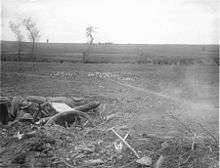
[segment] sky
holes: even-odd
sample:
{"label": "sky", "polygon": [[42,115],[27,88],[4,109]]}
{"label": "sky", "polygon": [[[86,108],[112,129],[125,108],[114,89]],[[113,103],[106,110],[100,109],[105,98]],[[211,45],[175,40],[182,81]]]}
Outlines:
{"label": "sky", "polygon": [[[220,0],[1,0],[1,39],[13,41],[16,39],[9,27],[8,22],[22,23],[22,19],[30,17],[35,22],[40,31],[41,36],[39,41],[44,42],[49,38],[49,42],[58,43],[83,43],[89,41],[86,37],[86,27],[91,26],[95,27],[94,42],[103,42],[141,44],[218,44],[219,34],[218,35],[219,23],[218,11],[220,3]],[[25,41],[28,41],[27,34],[25,30],[21,24],[21,30],[25,37]]]}

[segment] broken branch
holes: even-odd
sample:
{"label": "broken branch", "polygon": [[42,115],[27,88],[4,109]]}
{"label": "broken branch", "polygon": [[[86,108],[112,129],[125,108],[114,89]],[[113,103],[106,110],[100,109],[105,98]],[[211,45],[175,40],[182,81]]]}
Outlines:
{"label": "broken branch", "polygon": [[114,128],[109,129],[119,138],[120,138],[121,141],[134,153],[137,158],[141,158],[140,157],[136,151],[135,152],[134,148],[131,147],[127,142],[128,141],[124,141],[126,140],[120,136],[114,129]]}

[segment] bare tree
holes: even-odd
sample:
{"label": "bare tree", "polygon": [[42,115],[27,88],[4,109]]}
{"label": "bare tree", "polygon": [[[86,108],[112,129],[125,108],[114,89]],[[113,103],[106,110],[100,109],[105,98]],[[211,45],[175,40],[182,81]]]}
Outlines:
{"label": "bare tree", "polygon": [[86,28],[86,36],[89,40],[89,47],[86,49],[87,50],[83,52],[83,62],[86,63],[86,57],[88,57],[90,50],[91,46],[93,45],[94,37],[95,30],[93,29],[96,29],[92,26],[90,26]]}
{"label": "bare tree", "polygon": [[28,18],[23,20],[23,24],[28,32],[29,36],[29,38],[32,42],[32,59],[36,61],[36,57],[34,55],[35,44],[36,42],[40,37],[40,31],[36,25],[36,23],[31,19],[33,18]]}
{"label": "bare tree", "polygon": [[86,28],[86,35],[89,39],[89,44],[92,45],[94,40],[94,35],[95,31],[93,26],[90,26]]}
{"label": "bare tree", "polygon": [[9,22],[9,26],[12,32],[13,32],[16,37],[16,39],[18,43],[18,56],[17,61],[20,61],[21,59],[20,60],[21,56],[21,49],[22,41],[24,38],[24,37],[21,32],[20,29],[20,24],[17,24],[11,21]]}

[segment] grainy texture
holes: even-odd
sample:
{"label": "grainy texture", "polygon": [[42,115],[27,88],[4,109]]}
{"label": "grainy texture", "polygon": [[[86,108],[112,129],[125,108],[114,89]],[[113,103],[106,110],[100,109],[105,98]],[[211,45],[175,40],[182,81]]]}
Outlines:
{"label": "grainy texture", "polygon": [[[2,67],[1,76],[2,80],[1,95],[6,96],[13,96],[17,95],[26,96],[31,95],[51,97],[57,96],[78,97],[84,97],[87,102],[92,101],[99,101],[101,104],[97,110],[104,116],[108,116],[112,114],[118,114],[103,125],[96,113],[91,113],[91,117],[95,122],[96,128],[88,128],[83,131],[78,131],[72,128],[63,128],[59,126],[45,127],[46,134],[48,134],[55,139],[57,145],[51,145],[54,151],[54,155],[45,156],[41,151],[34,152],[26,157],[26,154],[21,155],[14,160],[20,165],[25,164],[30,160],[37,167],[45,165],[52,167],[60,167],[65,166],[63,159],[70,165],[77,166],[91,167],[91,165],[85,165],[84,160],[90,160],[101,159],[105,162],[101,165],[93,165],[93,167],[140,167],[135,162],[136,159],[129,149],[123,148],[121,153],[117,153],[114,148],[113,142],[118,138],[107,130],[111,127],[119,128],[126,125],[125,128],[117,130],[123,137],[130,129],[130,134],[126,140],[138,153],[141,157],[146,155],[153,158],[153,165],[161,155],[166,157],[161,167],[177,167],[180,165],[183,167],[201,167],[216,166],[218,158],[218,148],[211,138],[197,123],[201,123],[204,128],[214,137],[218,137],[218,91],[218,67],[214,66],[151,66],[131,64],[71,64],[39,63],[33,68],[31,63],[27,63],[3,62]],[[20,130],[25,133],[25,130],[30,131],[30,125],[21,126],[18,122],[15,127],[8,129],[1,129],[1,139],[0,143],[2,148],[10,148],[10,139]],[[199,136],[195,139],[194,151],[191,151],[192,141],[193,136],[176,120],[170,116],[170,112]],[[161,144],[167,140],[169,147],[160,151]],[[29,151],[25,149],[24,153]]]}

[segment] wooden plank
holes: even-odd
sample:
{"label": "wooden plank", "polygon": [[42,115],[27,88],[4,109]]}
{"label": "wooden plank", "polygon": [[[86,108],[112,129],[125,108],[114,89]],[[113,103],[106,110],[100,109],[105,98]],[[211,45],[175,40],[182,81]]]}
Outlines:
{"label": "wooden plank", "polygon": [[62,113],[62,112],[74,110],[74,109],[69,106],[65,103],[52,102],[51,104],[52,106],[57,112]]}

